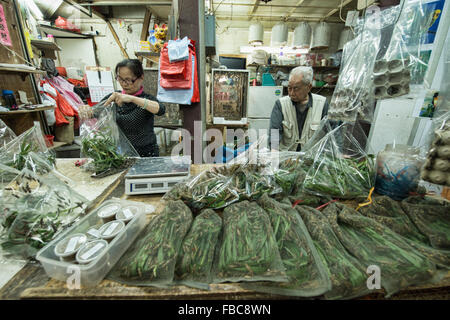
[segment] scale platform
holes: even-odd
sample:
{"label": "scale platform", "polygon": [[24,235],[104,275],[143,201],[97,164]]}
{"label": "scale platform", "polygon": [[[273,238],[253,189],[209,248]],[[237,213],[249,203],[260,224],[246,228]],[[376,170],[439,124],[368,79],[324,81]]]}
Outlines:
{"label": "scale platform", "polygon": [[157,157],[139,158],[125,176],[125,194],[129,195],[150,194],[165,193],[178,183],[183,181],[190,176],[191,158],[188,156],[178,156],[174,157],[170,156],[168,157]]}

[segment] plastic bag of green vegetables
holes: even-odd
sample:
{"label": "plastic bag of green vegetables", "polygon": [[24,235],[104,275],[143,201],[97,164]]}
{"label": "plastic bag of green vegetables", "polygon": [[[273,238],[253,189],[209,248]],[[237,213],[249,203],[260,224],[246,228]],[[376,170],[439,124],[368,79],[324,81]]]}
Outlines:
{"label": "plastic bag of green vegetables", "polygon": [[310,234],[316,248],[326,268],[327,273],[331,280],[332,285],[331,290],[325,293],[324,297],[331,300],[338,299],[350,299],[365,295],[370,292],[367,286],[367,279],[366,268],[345,249],[333,231],[326,217],[319,211],[307,206],[295,207],[304,222]]}
{"label": "plastic bag of green vegetables", "polygon": [[196,176],[177,184],[163,196],[163,200],[182,200],[195,212],[208,208],[215,209],[223,208],[230,204],[239,200],[239,196],[237,190],[233,187],[231,178],[209,170],[205,170]]}
{"label": "plastic bag of green vegetables", "polygon": [[445,201],[441,201],[433,199],[426,199],[419,197],[410,197],[405,199],[400,203],[404,211],[421,232],[422,233],[427,236],[432,247],[440,249],[450,250],[450,204]]}
{"label": "plastic bag of green vegetables", "polygon": [[176,201],[168,201],[165,207],[161,213],[154,217],[119,261],[109,274],[108,278],[122,283],[140,286],[152,286],[166,288],[173,282],[176,263],[181,247],[184,238],[191,226],[193,218],[191,211],[181,200]]}
{"label": "plastic bag of green vegetables", "polygon": [[328,133],[312,147],[305,152],[305,156],[303,160],[303,164],[307,171],[302,187],[301,191],[311,194],[321,196],[329,196],[341,199],[366,198],[370,190],[374,185],[375,175],[374,156],[367,154],[361,146],[360,141],[366,141],[364,132],[360,132],[360,127],[351,123],[344,123]]}
{"label": "plastic bag of green vegetables", "polygon": [[83,197],[62,182],[51,172],[44,176],[40,176],[27,169],[23,169],[17,177],[3,189],[0,205],[3,209],[1,213],[0,220],[3,227],[0,237],[1,246],[5,256],[10,256],[24,258],[32,258],[39,250],[53,239],[62,231],[78,220],[84,213],[89,204],[88,200]]}
{"label": "plastic bag of green vegetables", "polygon": [[[20,171],[25,168],[35,171],[26,163],[30,161],[29,157],[32,152],[38,155],[42,160],[42,162],[46,164],[35,168],[37,173],[47,173],[46,167],[54,168],[56,158],[55,157],[55,153],[47,148],[39,122],[35,122],[33,127],[29,129],[11,141],[0,149],[0,163],[14,168]],[[41,169],[45,172],[40,172]]]}
{"label": "plastic bag of green vegetables", "polygon": [[[398,234],[404,237],[407,242],[415,249],[425,256],[440,268],[449,269],[450,267],[450,250],[437,249],[432,247],[428,237],[421,233],[402,208],[401,203],[385,196],[374,197],[372,204],[362,207],[359,211],[361,214],[374,220],[386,226]],[[431,210],[426,213],[430,212],[434,212]]]}
{"label": "plastic bag of green vegetables", "polygon": [[90,158],[92,160],[82,167],[95,173],[91,177],[102,177],[116,173],[125,170],[134,163],[129,157],[139,157],[139,155],[118,126],[115,120],[116,106],[113,107],[100,109],[98,119],[88,119],[83,122],[80,127],[80,134],[82,138],[81,143],[81,148],[82,156]]}
{"label": "plastic bag of green vegetables", "polygon": [[20,173],[20,171],[14,168],[4,165],[0,163],[0,196],[2,196],[3,190],[7,185],[11,183]]}
{"label": "plastic bag of green vegetables", "polygon": [[179,254],[175,272],[176,278],[176,282],[182,284],[196,288],[209,290],[209,285],[212,281],[212,275],[211,273],[215,250],[219,239],[219,235],[222,228],[222,218],[211,209],[205,209],[195,218],[190,230],[184,239]]}
{"label": "plastic bag of green vegetables", "polygon": [[15,133],[0,119],[0,148],[4,146],[17,137]]}
{"label": "plastic bag of green vegetables", "polygon": [[245,200],[231,205],[224,209],[223,216],[223,229],[220,241],[220,246],[217,250],[213,269],[216,283],[225,282],[254,281],[265,281],[286,282],[287,278],[269,218],[266,212],[254,202],[250,202]]}
{"label": "plastic bag of green vegetables", "polygon": [[360,214],[356,211],[340,203],[333,203],[324,209],[323,213],[327,218],[334,232],[347,250],[366,266],[375,265],[379,267],[382,275],[381,280],[381,285],[385,290],[388,297],[402,289],[406,288],[413,285],[417,285],[432,282],[436,280],[437,273],[435,264],[430,261],[423,255],[413,248],[404,238],[383,225],[375,221]]}
{"label": "plastic bag of green vegetables", "polygon": [[299,214],[290,205],[276,201],[266,194],[257,202],[267,213],[270,219],[278,246],[282,262],[286,269],[286,273],[289,278],[289,282],[283,283],[256,282],[242,284],[242,287],[256,291],[282,295],[308,297],[319,296],[331,289],[331,282],[324,265]]}

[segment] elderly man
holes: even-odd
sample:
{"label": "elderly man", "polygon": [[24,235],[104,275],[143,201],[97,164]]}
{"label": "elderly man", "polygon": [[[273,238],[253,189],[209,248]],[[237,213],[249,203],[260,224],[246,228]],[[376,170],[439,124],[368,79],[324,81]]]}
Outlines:
{"label": "elderly man", "polygon": [[270,129],[274,129],[279,130],[279,151],[300,151],[302,146],[310,139],[318,128],[321,120],[328,113],[328,104],[325,97],[311,93],[313,74],[312,68],[300,66],[293,69],[289,75],[288,96],[282,97],[276,102],[271,114],[270,125]]}

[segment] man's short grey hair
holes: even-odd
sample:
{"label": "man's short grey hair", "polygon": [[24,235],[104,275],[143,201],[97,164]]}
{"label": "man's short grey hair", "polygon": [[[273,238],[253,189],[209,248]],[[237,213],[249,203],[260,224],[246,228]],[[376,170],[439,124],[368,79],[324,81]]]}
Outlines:
{"label": "man's short grey hair", "polygon": [[293,76],[298,76],[302,75],[302,82],[307,85],[311,84],[313,80],[313,71],[312,67],[302,66],[298,66],[291,70],[290,74],[289,75],[289,79],[290,81]]}

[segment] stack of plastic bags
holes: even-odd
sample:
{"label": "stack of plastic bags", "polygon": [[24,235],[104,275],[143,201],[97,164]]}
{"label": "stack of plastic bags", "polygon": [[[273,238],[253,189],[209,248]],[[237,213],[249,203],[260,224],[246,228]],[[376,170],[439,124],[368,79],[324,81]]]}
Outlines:
{"label": "stack of plastic bags", "polygon": [[197,69],[197,62],[195,50],[195,41],[189,39],[186,37],[180,40],[170,40],[169,43],[165,43],[161,51],[160,57],[158,79],[158,87],[157,98],[159,102],[183,104],[186,105],[200,101],[199,93]]}

